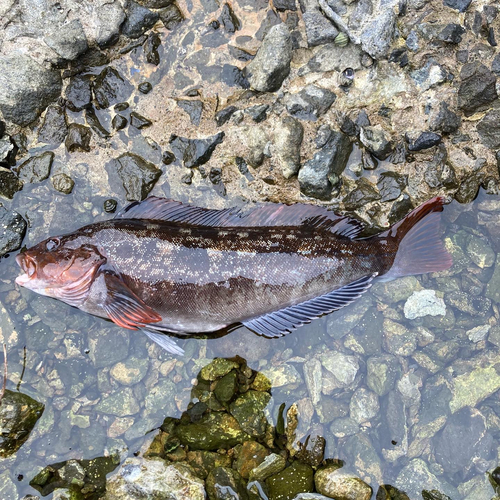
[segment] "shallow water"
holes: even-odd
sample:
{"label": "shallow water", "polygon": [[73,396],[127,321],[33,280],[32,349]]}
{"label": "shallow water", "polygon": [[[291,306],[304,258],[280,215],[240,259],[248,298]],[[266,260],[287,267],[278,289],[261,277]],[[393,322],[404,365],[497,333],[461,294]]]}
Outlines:
{"label": "shallow water", "polygon": [[[498,296],[498,278],[492,280],[495,257],[492,249],[499,250],[497,218],[500,214],[500,197],[482,193],[474,203],[462,206],[455,202],[445,208],[443,219],[446,242],[462,244],[453,248],[455,263],[450,271],[376,285],[363,298],[346,309],[313,322],[280,340],[261,339],[242,327],[223,338],[180,341],[187,354],[177,359],[163,352],[139,332],[129,332],[55,301],[18,288],[13,281],[19,272],[13,256],[3,259],[0,266],[0,301],[3,307],[1,330],[8,347],[8,389],[15,390],[23,370],[24,345],[27,355],[20,391],[45,404],[45,410],[29,439],[14,456],[0,461],[0,476],[8,486],[15,486],[18,496],[35,492],[28,483],[44,466],[72,458],[87,459],[119,453],[122,460],[144,449],[154,435],[147,432],[158,427],[166,416],[179,417],[189,403],[192,384],[200,369],[215,357],[242,356],[251,368],[264,372],[274,383],[268,412],[275,420],[280,404],[299,403],[299,438],[311,434],[324,436],[327,442],[326,457],[339,459],[377,490],[378,483],[404,487],[411,498],[419,498],[418,491],[432,484],[414,484],[406,477],[423,459],[441,491],[454,498],[490,498],[494,493],[484,473],[498,466],[500,419],[498,363],[500,339],[498,307],[485,296]],[[404,307],[413,290],[436,290],[438,297],[444,296],[446,316],[428,316],[411,320],[405,318]],[[44,236],[78,228],[83,218],[69,216],[64,204],[58,205],[53,228],[43,228]],[[329,357],[356,367],[352,377],[341,381],[326,369]],[[462,446],[470,426],[470,407],[482,423],[478,431],[482,446]],[[304,375],[317,359],[321,360],[322,392],[318,393]],[[382,389],[372,371],[383,361],[389,363],[394,373]],[[119,362],[140,369],[140,375],[131,383],[121,374]],[[467,293],[466,300],[457,304],[458,290]],[[314,406],[311,398],[320,398]]]}

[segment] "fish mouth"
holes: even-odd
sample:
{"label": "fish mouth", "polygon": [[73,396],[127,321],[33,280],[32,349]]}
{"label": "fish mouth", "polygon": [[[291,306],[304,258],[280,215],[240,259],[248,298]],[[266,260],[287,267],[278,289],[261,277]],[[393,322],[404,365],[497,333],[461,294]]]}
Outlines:
{"label": "fish mouth", "polygon": [[24,274],[16,278],[15,282],[21,286],[25,286],[29,281],[35,277],[36,271],[36,264],[33,258],[28,255],[24,254],[18,254],[16,257],[16,262],[21,268],[24,272]]}

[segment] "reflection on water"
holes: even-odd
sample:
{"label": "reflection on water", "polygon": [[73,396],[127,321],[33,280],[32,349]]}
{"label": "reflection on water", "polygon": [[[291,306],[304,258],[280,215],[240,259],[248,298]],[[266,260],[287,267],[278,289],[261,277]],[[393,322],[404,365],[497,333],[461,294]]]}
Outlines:
{"label": "reflection on water", "polygon": [[[26,349],[26,365],[20,391],[46,407],[25,444],[15,453],[0,461],[0,498],[15,498],[37,493],[29,484],[48,465],[56,477],[62,462],[80,464],[97,457],[120,457],[122,462],[151,444],[149,455],[160,439],[166,439],[156,454],[178,463],[193,453],[236,447],[249,438],[287,460],[317,468],[318,455],[310,451],[324,448],[324,456],[343,462],[348,470],[375,491],[388,484],[414,498],[421,498],[423,489],[439,491],[454,499],[488,499],[495,495],[487,474],[497,468],[500,431],[500,352],[499,304],[500,300],[500,197],[483,194],[472,205],[449,204],[444,211],[446,244],[454,259],[453,268],[439,274],[405,278],[377,285],[349,308],[322,318],[282,339],[263,339],[242,328],[222,338],[184,341],[185,356],[176,359],[151,343],[141,333],[131,332],[14,285],[18,269],[12,256],[1,261],[0,272],[1,340],[7,344],[9,366],[8,389],[14,392],[23,370],[24,345]],[[248,411],[236,429],[243,434],[236,440],[203,446],[190,440],[190,425],[202,430],[199,439],[216,439],[216,422],[234,402],[234,386],[240,393],[256,396],[237,410]],[[247,362],[222,376],[223,387],[199,375],[214,357],[243,357]],[[50,229],[37,227],[40,238],[53,232],[70,231],[87,221],[61,206],[61,213],[55,215]],[[236,456],[226,454],[221,465],[238,469]],[[170,426],[185,429],[170,442]],[[299,455],[290,444],[298,441],[304,443]],[[268,434],[268,421],[277,427],[273,435]],[[163,431],[155,436],[148,432],[162,426]],[[394,498],[387,488],[380,498]],[[72,224],[67,213],[74,215]]]}

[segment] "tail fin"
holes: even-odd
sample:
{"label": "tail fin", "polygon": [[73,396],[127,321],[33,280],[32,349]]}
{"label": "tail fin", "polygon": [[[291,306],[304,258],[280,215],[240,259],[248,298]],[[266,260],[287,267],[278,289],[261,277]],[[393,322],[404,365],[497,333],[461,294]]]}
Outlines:
{"label": "tail fin", "polygon": [[382,276],[380,280],[387,281],[399,277],[445,270],[453,264],[451,256],[445,248],[442,239],[442,234],[440,222],[444,203],[444,197],[435,197],[412,211],[402,220],[380,235],[381,238],[395,238],[398,243],[398,248],[394,262],[389,272]]}

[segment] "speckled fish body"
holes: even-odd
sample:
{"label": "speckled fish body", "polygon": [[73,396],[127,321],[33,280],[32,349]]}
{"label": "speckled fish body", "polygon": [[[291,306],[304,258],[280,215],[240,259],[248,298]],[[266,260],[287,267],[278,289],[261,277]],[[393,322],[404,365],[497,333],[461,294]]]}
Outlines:
{"label": "speckled fish body", "polygon": [[266,206],[242,216],[238,211],[201,209],[158,198],[150,198],[126,209],[113,220],[92,224],[70,234],[44,241],[18,256],[18,261],[25,273],[16,282],[37,292],[60,299],[89,313],[110,319],[126,328],[148,328],[181,336],[203,332],[212,332],[235,323],[244,323],[258,333],[272,337],[285,334],[319,316],[337,309],[353,301],[368,289],[374,279],[391,279],[399,276],[443,269],[452,264],[440,241],[438,218],[443,203],[442,199],[434,199],[411,213],[397,225],[376,237],[358,238],[362,227],[355,221],[312,206]]}

